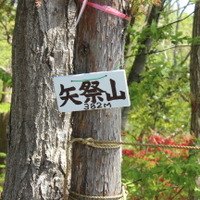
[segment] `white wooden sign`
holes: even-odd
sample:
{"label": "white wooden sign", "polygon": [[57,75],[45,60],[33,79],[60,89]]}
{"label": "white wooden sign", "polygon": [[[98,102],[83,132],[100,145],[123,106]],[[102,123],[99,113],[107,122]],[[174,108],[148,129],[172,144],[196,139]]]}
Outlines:
{"label": "white wooden sign", "polygon": [[111,71],[88,73],[76,75],[60,76],[53,78],[54,84],[57,100],[59,111],[63,112],[74,111],[90,110],[99,109],[105,109],[117,107],[126,107],[130,106],[130,101],[126,79],[126,75],[124,70],[114,70],[116,71]]}

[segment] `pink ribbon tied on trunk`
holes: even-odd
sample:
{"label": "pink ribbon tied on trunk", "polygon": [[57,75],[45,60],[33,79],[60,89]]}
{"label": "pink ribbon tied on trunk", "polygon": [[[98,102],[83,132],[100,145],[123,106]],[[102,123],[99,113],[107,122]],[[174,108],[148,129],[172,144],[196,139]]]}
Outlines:
{"label": "pink ribbon tied on trunk", "polygon": [[126,20],[128,20],[132,19],[125,14],[116,9],[106,5],[100,5],[95,3],[89,2],[87,1],[89,0],[81,0],[79,1],[83,3],[83,4],[79,13],[78,19],[77,20],[76,25],[78,24],[83,13],[86,6],[87,5],[91,6],[92,7],[107,13],[117,16]]}

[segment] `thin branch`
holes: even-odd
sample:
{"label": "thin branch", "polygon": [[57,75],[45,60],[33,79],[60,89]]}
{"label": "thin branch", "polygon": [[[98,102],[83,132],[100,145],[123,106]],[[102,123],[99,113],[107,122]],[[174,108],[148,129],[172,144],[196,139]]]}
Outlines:
{"label": "thin branch", "polygon": [[[177,20],[180,20],[182,17],[185,10],[190,3],[190,0],[189,0],[186,5],[186,6],[183,7],[185,8],[180,11],[182,12],[179,12],[180,8],[180,3],[181,2],[177,1],[177,9],[178,7],[177,14]],[[178,49],[176,48],[174,48],[173,56],[174,64],[175,68],[177,65],[177,55]],[[177,34],[179,29],[179,24],[181,23],[176,23],[175,34]],[[175,46],[177,46],[176,44]]]}
{"label": "thin branch", "polygon": [[191,53],[191,50],[190,50],[183,61],[180,62],[179,66],[183,65],[189,57]]}
{"label": "thin branch", "polygon": [[4,29],[5,29],[7,35],[8,31],[7,27],[2,20],[1,18],[0,21],[0,22]]}
{"label": "thin branch", "polygon": [[12,36],[10,35],[7,27],[5,23],[4,25],[4,23],[0,18],[0,23],[3,27],[5,29],[5,33],[7,38],[7,41],[10,45],[12,42]]}
{"label": "thin branch", "polygon": [[187,47],[191,47],[191,45],[186,45],[188,44],[184,45],[181,45],[169,47],[169,48],[157,51],[152,51],[154,50],[147,52],[149,53],[139,54],[135,54],[124,57],[127,58],[132,57],[140,55],[149,55],[163,52],[171,49],[178,48]]}
{"label": "thin branch", "polygon": [[184,185],[172,198],[172,200],[175,199],[176,196],[181,193],[184,188]]}
{"label": "thin branch", "polygon": [[178,23],[185,20],[190,17],[190,16],[194,14],[195,10],[194,11],[185,17],[176,21],[170,23],[166,25],[159,27],[158,26],[159,29],[166,28],[164,27],[170,26],[176,23]]}
{"label": "thin branch", "polygon": [[194,5],[194,3],[188,3],[188,4],[182,7],[179,8],[181,9],[177,9],[170,12],[168,12],[168,14],[172,14],[173,13],[178,11],[176,10],[182,10],[183,9],[184,10],[188,7],[186,6]]}
{"label": "thin branch", "polygon": [[10,75],[12,75],[11,68],[10,66],[6,68],[5,68],[1,66],[0,65],[0,70],[1,70],[6,73]]}

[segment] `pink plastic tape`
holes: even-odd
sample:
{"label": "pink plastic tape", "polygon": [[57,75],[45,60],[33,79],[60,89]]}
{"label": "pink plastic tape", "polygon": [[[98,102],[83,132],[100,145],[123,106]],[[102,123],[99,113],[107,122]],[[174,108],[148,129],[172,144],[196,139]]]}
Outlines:
{"label": "pink plastic tape", "polygon": [[[126,15],[123,13],[122,13],[116,9],[109,6],[96,4],[96,3],[87,2],[87,6],[88,5],[92,7],[105,12],[119,17],[127,20],[128,20],[132,19]],[[80,0],[80,2],[83,2],[83,0]]]}

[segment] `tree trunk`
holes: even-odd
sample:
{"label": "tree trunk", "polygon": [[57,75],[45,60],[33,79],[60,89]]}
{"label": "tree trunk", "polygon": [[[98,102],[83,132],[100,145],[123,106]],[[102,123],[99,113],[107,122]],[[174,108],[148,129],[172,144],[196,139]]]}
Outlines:
{"label": "tree trunk", "polygon": [[[197,45],[192,45],[191,53],[190,72],[190,77],[191,97],[191,105],[192,109],[191,118],[191,132],[196,138],[200,139],[200,77],[200,50],[200,44],[195,44]],[[196,2],[194,17],[193,30],[193,38],[198,37],[200,36],[200,1]],[[194,191],[190,193],[190,200],[197,200],[194,196]],[[200,188],[200,178],[197,178],[197,187]]]}
{"label": "tree trunk", "polygon": [[[8,136],[9,142],[9,149],[7,161],[7,170],[4,190],[3,195],[3,200],[54,200],[63,199],[63,187],[65,172],[65,155],[66,143],[69,132],[69,114],[62,113],[58,112],[52,81],[52,77],[58,75],[65,75],[69,73],[71,69],[71,65],[73,38],[71,34],[74,31],[69,28],[72,27],[73,16],[67,16],[74,6],[73,1],[54,0],[42,1],[41,6],[37,8],[34,0],[20,0],[18,4],[15,29],[14,32],[12,69],[13,69],[13,91],[11,113],[10,128]],[[67,30],[66,23],[71,24]]]}
{"label": "tree trunk", "polygon": [[[99,11],[93,8],[87,7],[84,12],[77,30],[75,45],[74,67],[76,72],[81,73],[87,72],[108,71],[113,70],[114,68],[122,63],[124,51],[124,33],[127,22],[121,19]],[[120,148],[111,150],[103,149],[98,149],[78,144],[73,144],[72,177],[71,190],[79,194],[101,196],[111,196],[121,194],[121,152]],[[75,112],[72,115],[72,127],[73,129],[72,136],[76,138],[86,138],[91,137],[97,140],[101,140],[120,141],[120,128],[121,120],[120,109],[116,109],[98,110]],[[122,11],[124,4],[119,0],[105,1],[106,4]],[[74,197],[79,200],[84,198],[71,194]],[[103,4],[100,0],[96,3]]]}
{"label": "tree trunk", "polygon": [[[149,35],[141,41],[138,42],[140,47],[139,48],[137,52],[137,54],[131,68],[128,78],[128,85],[130,86],[132,82],[137,82],[139,83],[141,79],[141,75],[144,71],[145,70],[146,62],[148,57],[148,53],[152,45],[153,38]],[[149,13],[146,20],[146,24],[143,30],[143,32],[147,30],[145,29],[150,26],[151,26],[152,22],[155,21],[157,25],[158,23],[159,17],[161,12],[163,9],[164,4],[166,0],[162,0],[160,6],[152,5],[149,11]],[[123,107],[122,118],[122,130],[126,130],[127,128],[127,117],[130,110],[130,108],[129,107],[125,107],[124,109]]]}

